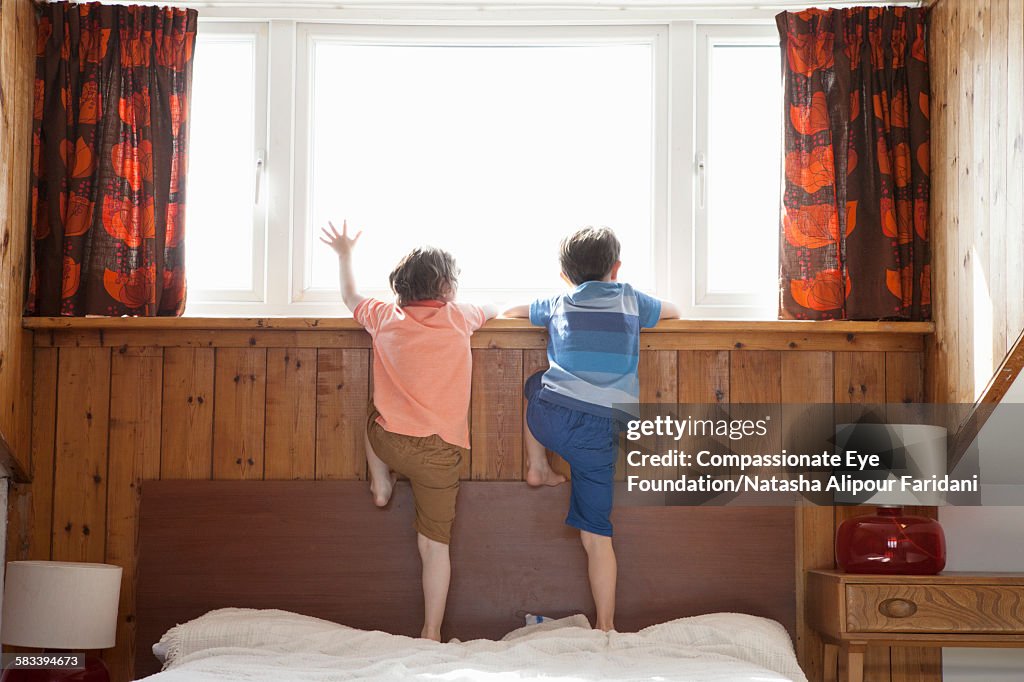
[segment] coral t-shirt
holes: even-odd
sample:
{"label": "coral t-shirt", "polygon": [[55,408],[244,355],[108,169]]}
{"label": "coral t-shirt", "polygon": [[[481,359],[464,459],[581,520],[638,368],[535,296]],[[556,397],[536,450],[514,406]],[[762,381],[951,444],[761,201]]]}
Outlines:
{"label": "coral t-shirt", "polygon": [[472,361],[470,335],[486,321],[484,311],[476,305],[432,300],[414,302],[402,307],[368,297],[356,306],[352,317],[371,334],[374,349],[373,402],[380,415],[376,420],[387,431],[417,437],[438,435],[446,442],[469,449],[468,413],[470,402]]}

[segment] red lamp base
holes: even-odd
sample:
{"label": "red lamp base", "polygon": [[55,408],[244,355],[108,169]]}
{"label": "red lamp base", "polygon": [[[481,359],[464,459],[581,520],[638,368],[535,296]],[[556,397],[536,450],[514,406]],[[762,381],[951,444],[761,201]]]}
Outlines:
{"label": "red lamp base", "polygon": [[946,549],[944,533],[938,521],[925,517],[904,515],[901,507],[880,507],[876,514],[850,518],[842,523],[837,533],[835,547],[837,564],[841,570],[848,573],[877,574],[934,575],[942,571],[946,562]]}
{"label": "red lamp base", "polygon": [[80,669],[4,669],[0,678],[0,682],[110,682],[109,669],[99,657],[87,656],[85,660],[85,667]]}

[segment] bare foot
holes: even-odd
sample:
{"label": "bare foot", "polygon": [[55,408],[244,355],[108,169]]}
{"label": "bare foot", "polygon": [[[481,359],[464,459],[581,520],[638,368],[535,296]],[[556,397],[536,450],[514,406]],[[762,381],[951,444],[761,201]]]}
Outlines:
{"label": "bare foot", "polygon": [[534,487],[545,486],[556,486],[566,482],[566,477],[553,471],[548,465],[541,467],[529,467],[526,474],[526,480],[529,485]]}
{"label": "bare foot", "polygon": [[376,479],[371,481],[370,489],[374,500],[374,504],[379,507],[385,507],[389,502],[392,495],[395,483],[397,479],[396,474],[391,473],[387,480],[380,484]]}
{"label": "bare foot", "polygon": [[421,638],[432,640],[437,642],[441,642],[440,632],[436,630],[431,630],[424,627],[421,632]]}

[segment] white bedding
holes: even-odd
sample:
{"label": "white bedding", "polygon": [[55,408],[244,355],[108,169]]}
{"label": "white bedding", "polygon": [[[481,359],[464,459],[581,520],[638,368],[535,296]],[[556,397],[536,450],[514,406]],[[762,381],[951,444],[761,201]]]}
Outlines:
{"label": "white bedding", "polygon": [[145,679],[152,682],[301,681],[331,682],[345,680],[411,680],[450,681],[545,680],[557,682],[660,680],[698,682],[807,682],[798,666],[788,634],[780,623],[744,614],[718,613],[686,618],[652,626],[637,633],[605,633],[590,629],[582,615],[520,628],[499,641],[476,640],[443,644],[375,631],[364,631],[285,611],[221,608],[168,630],[158,646],[167,653],[163,672]]}

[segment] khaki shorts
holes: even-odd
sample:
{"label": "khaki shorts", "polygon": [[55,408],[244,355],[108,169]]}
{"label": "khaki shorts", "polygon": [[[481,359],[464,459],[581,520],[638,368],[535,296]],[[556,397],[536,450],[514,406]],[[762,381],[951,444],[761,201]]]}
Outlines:
{"label": "khaki shorts", "polygon": [[459,471],[461,462],[466,449],[450,444],[436,435],[418,437],[388,432],[375,421],[379,413],[371,403],[366,427],[368,440],[376,455],[395,472],[405,476],[410,480],[415,502],[416,517],[414,526],[419,533],[432,540],[449,545],[459,485]]}

